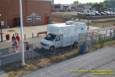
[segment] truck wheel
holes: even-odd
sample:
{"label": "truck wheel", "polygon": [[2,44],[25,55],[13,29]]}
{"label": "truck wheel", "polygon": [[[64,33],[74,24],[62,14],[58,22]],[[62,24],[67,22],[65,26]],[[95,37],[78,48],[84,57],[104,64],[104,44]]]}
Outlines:
{"label": "truck wheel", "polygon": [[73,45],[74,48],[78,48],[78,43],[76,41]]}
{"label": "truck wheel", "polygon": [[55,49],[54,45],[53,47],[52,45],[50,48],[50,51],[54,51]]}

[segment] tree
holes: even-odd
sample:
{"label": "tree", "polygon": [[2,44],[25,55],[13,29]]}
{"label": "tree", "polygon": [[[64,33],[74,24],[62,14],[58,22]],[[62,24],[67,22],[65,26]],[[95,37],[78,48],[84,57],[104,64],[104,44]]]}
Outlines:
{"label": "tree", "polygon": [[103,10],[107,9],[107,7],[104,2],[100,2],[102,3],[96,3],[92,4],[92,8],[96,9],[98,11],[105,11]]}
{"label": "tree", "polygon": [[107,7],[111,8],[115,8],[115,0],[105,0],[104,2]]}
{"label": "tree", "polygon": [[74,1],[74,3],[72,4],[78,5],[79,3],[79,1]]}

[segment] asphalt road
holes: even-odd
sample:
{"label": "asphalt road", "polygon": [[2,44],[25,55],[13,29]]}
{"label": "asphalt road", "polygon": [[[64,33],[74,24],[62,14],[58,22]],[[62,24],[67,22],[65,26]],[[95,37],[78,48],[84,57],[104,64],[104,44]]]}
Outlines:
{"label": "asphalt road", "polygon": [[[102,49],[96,50],[98,51],[93,52],[83,55],[67,60],[56,64],[50,65],[52,66],[46,67],[41,69],[28,74],[21,77],[115,77],[115,51],[115,46],[112,47],[106,47]],[[75,72],[75,69],[81,69],[85,70],[96,69],[94,70],[98,69],[97,70],[99,69],[106,70],[108,69],[113,71],[114,73],[114,74],[110,75],[95,75],[91,73],[85,73]]]}

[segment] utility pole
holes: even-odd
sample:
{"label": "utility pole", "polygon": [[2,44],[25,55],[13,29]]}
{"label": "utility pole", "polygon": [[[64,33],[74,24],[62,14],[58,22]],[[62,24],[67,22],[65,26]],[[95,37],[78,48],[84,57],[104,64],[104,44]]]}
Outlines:
{"label": "utility pole", "polygon": [[1,42],[3,42],[3,36],[2,25],[0,20],[0,32],[1,38]]}
{"label": "utility pole", "polygon": [[24,28],[23,21],[23,9],[22,5],[23,7],[22,0],[19,0],[20,13],[20,27],[21,39],[21,45],[22,57],[22,64],[24,67],[25,63],[25,58],[24,51],[25,53],[24,42],[24,31],[23,26]]}
{"label": "utility pole", "polygon": [[[2,28],[4,25],[4,21],[0,21],[0,32],[1,38],[1,42],[3,42],[3,33]],[[1,12],[0,14],[0,18],[2,16]]]}

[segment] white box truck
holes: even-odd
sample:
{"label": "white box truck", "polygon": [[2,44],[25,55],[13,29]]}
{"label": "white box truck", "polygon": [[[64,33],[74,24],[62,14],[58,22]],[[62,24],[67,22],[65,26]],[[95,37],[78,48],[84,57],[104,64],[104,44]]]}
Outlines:
{"label": "white box truck", "polygon": [[87,27],[85,23],[83,22],[69,22],[71,21],[64,23],[53,24],[49,24],[47,28],[48,33],[46,37],[41,40],[41,44],[42,48],[49,49],[47,50],[52,50],[56,48],[70,46],[71,45],[75,46],[78,45],[79,38],[79,34],[82,33],[86,32],[87,31]]}

